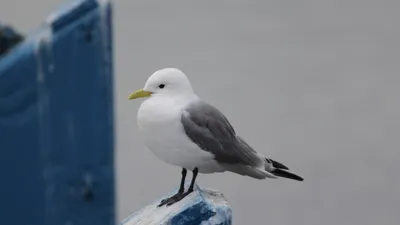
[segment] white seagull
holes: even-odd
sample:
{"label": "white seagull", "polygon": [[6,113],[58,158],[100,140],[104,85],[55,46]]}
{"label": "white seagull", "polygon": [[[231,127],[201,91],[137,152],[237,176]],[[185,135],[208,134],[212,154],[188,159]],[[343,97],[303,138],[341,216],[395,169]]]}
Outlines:
{"label": "white seagull", "polygon": [[[218,109],[203,101],[196,95],[188,78],[183,72],[175,68],[166,68],[154,72],[148,79],[143,89],[134,92],[129,95],[129,100],[147,97],[142,103],[138,111],[137,120],[140,132],[147,147],[160,159],[169,164],[182,168],[182,177],[178,193],[161,201],[159,206],[175,204],[193,191],[195,180],[198,173],[212,173],[228,171],[258,179],[283,177],[303,182],[303,178],[288,172],[288,168],[282,164],[258,153],[239,136],[227,119]],[[191,170],[193,175],[189,189],[184,193],[184,184],[187,170]]]}

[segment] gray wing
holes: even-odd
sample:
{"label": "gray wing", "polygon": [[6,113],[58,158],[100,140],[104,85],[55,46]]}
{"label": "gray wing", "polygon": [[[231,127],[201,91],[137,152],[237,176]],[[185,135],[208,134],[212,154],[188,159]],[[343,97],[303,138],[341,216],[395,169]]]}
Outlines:
{"label": "gray wing", "polygon": [[219,110],[204,102],[200,101],[189,104],[182,115],[181,120],[185,132],[188,137],[202,149],[215,155],[215,159],[220,163],[235,164],[242,164],[252,166],[256,166],[263,165],[263,158],[259,156],[257,152],[252,149],[244,140],[237,136],[234,129],[226,118]]}

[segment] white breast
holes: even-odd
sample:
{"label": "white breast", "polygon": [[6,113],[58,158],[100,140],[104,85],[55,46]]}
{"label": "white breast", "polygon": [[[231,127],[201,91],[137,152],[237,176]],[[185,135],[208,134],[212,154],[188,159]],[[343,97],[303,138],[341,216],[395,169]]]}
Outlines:
{"label": "white breast", "polygon": [[141,134],[148,148],[160,159],[170,164],[192,170],[197,166],[201,172],[216,172],[221,170],[214,160],[214,155],[199,148],[195,143],[191,142],[184,132],[181,122],[181,116],[185,106],[191,100],[187,99],[176,99],[153,96],[143,102],[138,112],[138,123]]}

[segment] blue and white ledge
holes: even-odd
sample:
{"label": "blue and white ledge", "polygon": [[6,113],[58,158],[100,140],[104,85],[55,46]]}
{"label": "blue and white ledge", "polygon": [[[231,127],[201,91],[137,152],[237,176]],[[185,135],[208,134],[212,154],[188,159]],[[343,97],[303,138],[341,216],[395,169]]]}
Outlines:
{"label": "blue and white ledge", "polygon": [[[121,225],[232,225],[232,211],[222,193],[211,189],[201,189],[195,184],[195,191],[180,201],[170,206],[156,207],[162,201],[160,199],[136,212],[131,215],[122,222]],[[178,191],[170,192],[169,196],[174,194]]]}

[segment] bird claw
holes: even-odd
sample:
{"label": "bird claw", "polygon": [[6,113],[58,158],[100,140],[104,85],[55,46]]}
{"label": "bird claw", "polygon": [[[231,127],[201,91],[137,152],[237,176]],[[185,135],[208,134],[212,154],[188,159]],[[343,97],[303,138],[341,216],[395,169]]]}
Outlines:
{"label": "bird claw", "polygon": [[179,195],[183,194],[183,190],[182,192],[179,192],[174,195],[169,197],[162,200],[158,206],[159,207],[163,206],[164,205],[168,202],[172,200],[171,199],[177,198]]}
{"label": "bird claw", "polygon": [[168,206],[172,205],[173,204],[178,202],[190,194],[190,192],[186,192],[182,194],[173,199],[167,203],[165,204]]}
{"label": "bird claw", "polygon": [[178,202],[191,193],[191,192],[187,191],[189,192],[182,193],[178,193],[173,196],[170,197],[162,200],[161,203],[156,207],[160,207],[165,205],[169,206],[173,204]]}

